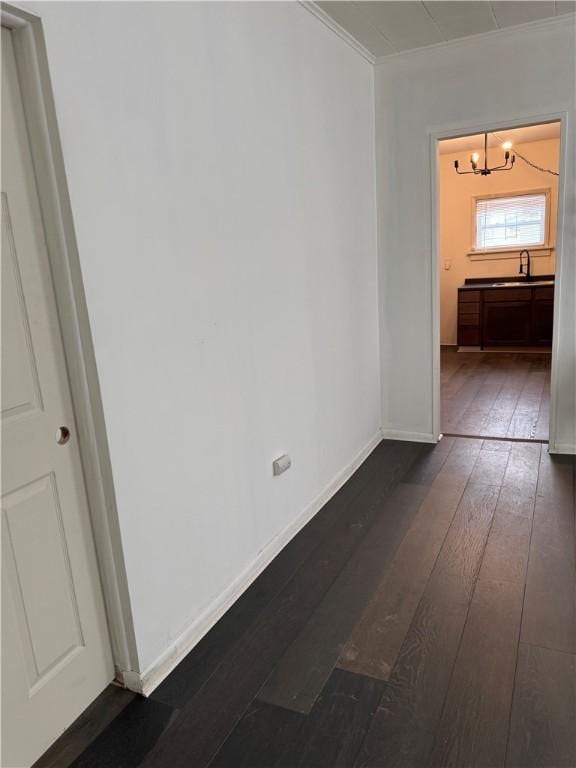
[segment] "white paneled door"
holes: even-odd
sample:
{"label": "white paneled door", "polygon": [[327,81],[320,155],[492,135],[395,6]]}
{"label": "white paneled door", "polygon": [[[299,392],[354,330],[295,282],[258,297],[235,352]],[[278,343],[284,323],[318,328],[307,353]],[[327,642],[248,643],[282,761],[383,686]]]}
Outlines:
{"label": "white paneled door", "polygon": [[28,768],[114,677],[113,663],[94,546],[63,347],[17,73],[11,32],[2,27],[2,402],[2,768]]}

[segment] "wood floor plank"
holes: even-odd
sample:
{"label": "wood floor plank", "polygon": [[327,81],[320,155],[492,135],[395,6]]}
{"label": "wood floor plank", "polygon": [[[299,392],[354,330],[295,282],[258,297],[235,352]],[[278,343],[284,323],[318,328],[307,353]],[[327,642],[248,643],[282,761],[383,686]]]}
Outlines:
{"label": "wood floor plank", "polygon": [[310,712],[332,671],[344,644],[416,514],[426,493],[426,488],[420,485],[401,483],[382,505],[378,515],[364,539],[299,635],[288,649],[258,694],[259,700],[306,714]]}
{"label": "wood floor plank", "polygon": [[576,556],[574,551],[575,515],[574,457],[552,456],[543,450],[540,457],[540,468],[537,485],[537,495],[527,577],[521,637],[524,642],[566,652],[576,652],[576,604],[575,595],[576,573]]}
{"label": "wood floor plank", "polygon": [[537,403],[531,410],[522,410],[516,409],[513,415],[508,428],[507,436],[529,440],[535,439],[536,428],[539,416],[540,399]]}
{"label": "wood floor plank", "polygon": [[540,434],[547,430],[545,410],[540,417],[540,403],[549,381],[549,371],[538,359],[538,365],[534,366],[534,356],[513,353],[501,354],[479,352],[469,356],[477,362],[468,361],[459,368],[458,372],[441,385],[441,425],[444,432],[456,434],[479,434],[498,437],[514,436],[528,439],[534,437],[538,428]]}
{"label": "wood floor plank", "polygon": [[539,473],[541,445],[537,443],[514,443],[511,447],[508,461],[503,481],[503,486],[508,489],[513,489],[520,496],[535,496]]}
{"label": "wood floor plank", "polygon": [[462,355],[446,353],[442,354],[441,377],[441,385],[446,386],[451,379],[463,364]]}
{"label": "wood floor plank", "polygon": [[342,517],[351,504],[381,468],[387,457],[393,453],[395,443],[389,441],[382,441],[347,482],[288,544],[201,641],[151,695],[152,698],[181,709],[209,678],[225,657],[254,623],[271,602]]}
{"label": "wood floor plank", "polygon": [[[519,634],[523,641],[517,667],[507,762],[513,768],[576,768],[573,722],[576,717],[576,654],[574,458],[550,456],[540,445],[452,437],[434,448],[384,441],[358,472],[278,557],[207,637],[202,651],[179,669],[180,678],[163,690],[167,700],[184,702],[181,713],[155,698],[144,700],[118,689],[99,712],[88,710],[35,768],[207,768],[311,768],[359,766],[410,768],[462,766],[501,767],[511,688],[512,655]],[[344,639],[348,641],[308,716],[254,700],[270,673],[299,641],[302,652],[295,655],[294,672],[315,689],[324,680]],[[454,396],[461,389],[481,409],[493,398],[498,377],[477,363],[457,366],[450,378]],[[395,501],[424,498],[399,546],[388,538],[404,531],[385,516],[378,529],[385,500],[401,484]],[[549,371],[547,357],[533,356],[521,388],[528,399],[539,380],[529,373]],[[505,381],[494,403],[505,395],[508,374],[518,378],[513,356],[498,356]],[[521,622],[518,605],[525,582],[525,598]],[[466,378],[474,369],[474,386],[466,387]]]}
{"label": "wood floor plank", "polygon": [[210,764],[210,768],[294,768],[282,758],[284,751],[298,741],[305,719],[303,715],[255,701],[249,707]]}
{"label": "wood floor plank", "polygon": [[540,403],[546,380],[546,373],[543,371],[535,371],[533,362],[531,368],[527,376],[517,404],[517,410],[527,412],[539,409]]}
{"label": "wood floor plank", "polygon": [[510,453],[488,451],[483,448],[480,453],[470,479],[470,483],[481,483],[493,485],[501,485],[505,473]]}
{"label": "wood floor plank", "polygon": [[506,767],[511,768],[573,768],[576,764],[576,662],[576,656],[520,643]]}
{"label": "wood floor plank", "polygon": [[485,410],[488,411],[492,406],[495,400],[499,394],[506,378],[506,372],[500,360],[491,361],[484,382],[478,391],[471,406],[472,408]]}
{"label": "wood floor plank", "polygon": [[[515,403],[523,387],[524,382],[530,368],[531,362],[525,357],[510,353],[499,357],[504,373],[503,389],[499,394],[498,399],[501,405],[505,402],[509,406],[511,393],[514,393]],[[494,354],[490,359],[494,360]]]}
{"label": "wood floor plank", "polygon": [[465,411],[459,419],[450,428],[451,433],[456,434],[483,435],[487,433],[487,429],[489,422],[490,408],[477,408],[472,405],[465,410]]}
{"label": "wood floor plank", "polygon": [[557,551],[562,559],[567,558],[570,562],[573,558],[572,548],[575,527],[574,500],[568,496],[564,498],[545,496],[537,496],[534,520],[534,530],[535,544],[541,542]]}
{"label": "wood floor plank", "polygon": [[537,491],[538,495],[551,499],[556,499],[563,503],[574,498],[574,491],[575,457],[563,455],[551,455],[543,448],[540,457]]}
{"label": "wood floor plank", "polygon": [[521,637],[524,642],[561,651],[576,653],[576,558],[574,550],[574,510],[571,498],[564,503],[557,498],[537,497],[529,559]]}
{"label": "wood floor plank", "polygon": [[511,442],[499,440],[489,439],[485,439],[482,444],[482,451],[486,451],[508,453],[510,452],[512,446]]}
{"label": "wood floor plank", "polygon": [[546,378],[542,394],[537,422],[536,421],[535,439],[541,439],[548,440],[549,436],[550,401],[550,373],[548,369],[546,373]]}
{"label": "wood floor plank", "polygon": [[495,508],[499,494],[499,487],[481,484],[468,484],[449,529],[440,554],[436,563],[427,589],[435,588],[441,594],[443,599],[449,599],[454,602],[469,602],[480,567]]}
{"label": "wood floor plank", "polygon": [[485,380],[486,374],[479,366],[473,374],[468,379],[455,396],[450,397],[444,400],[444,418],[443,427],[444,431],[457,433],[461,430],[457,428],[474,401]]}
{"label": "wood floor plank", "polygon": [[298,735],[285,749],[278,767],[287,768],[350,768],[354,762],[372,719],[376,711],[385,687],[384,682],[336,669],[333,673]]}
{"label": "wood floor plank", "polygon": [[505,380],[505,372],[500,361],[496,360],[490,362],[483,381],[468,406],[455,425],[454,432],[462,434],[484,434],[489,422],[490,413],[494,403],[500,392]]}
{"label": "wood floor plank", "polygon": [[450,437],[443,437],[441,441],[437,444],[431,445],[425,450],[423,454],[414,464],[403,478],[403,482],[427,485],[431,485],[444,465],[455,443],[456,438]]}
{"label": "wood floor plank", "polygon": [[[482,429],[482,433],[476,431],[476,434],[492,435],[496,437],[506,437],[509,431],[511,423],[531,369],[531,362],[526,355],[478,353],[490,371],[487,375],[488,383],[494,376],[500,385],[497,394],[489,400],[484,400],[485,407],[489,404],[489,411],[485,413],[481,424],[461,424],[474,429]],[[461,425],[457,424],[457,430],[444,430],[459,432]],[[458,392],[452,398],[458,400]],[[468,430],[467,434],[475,434]]]}
{"label": "wood floor plank", "polygon": [[458,356],[462,361],[456,372],[450,378],[443,389],[442,393],[445,397],[450,398],[458,394],[467,383],[472,376],[476,375],[481,357],[476,355],[468,355],[462,354]]}
{"label": "wood floor plank", "polygon": [[445,538],[475,463],[477,452],[469,452],[470,446],[459,440],[453,453],[432,485],[392,562],[341,653],[338,667],[384,680],[389,678]]}
{"label": "wood floor plank", "polygon": [[497,410],[502,410],[515,409],[521,394],[530,369],[530,361],[514,355],[511,359],[511,364],[502,387],[498,395],[493,404],[493,408]]}
{"label": "wood floor plank", "polygon": [[484,441],[482,439],[472,438],[457,437],[446,461],[442,468],[442,475],[445,477],[452,474],[455,477],[460,475],[462,469],[466,472],[470,466],[472,460],[472,467],[479,455]]}
{"label": "wood floor plank", "polygon": [[391,674],[389,682],[360,753],[357,765],[362,768],[421,768],[429,758],[434,739],[434,733],[440,718],[476,578],[478,573],[499,489],[493,486],[469,485],[460,502],[425,591]]}
{"label": "wood floor plank", "polygon": [[141,697],[135,697],[72,763],[70,768],[137,768],[176,716],[177,712],[167,705]]}
{"label": "wood floor plank", "polygon": [[490,412],[482,428],[484,436],[503,437],[507,436],[511,421],[514,414],[514,408],[502,408],[494,407]]}
{"label": "wood floor plank", "polygon": [[39,760],[34,764],[34,768],[68,768],[73,762],[120,713],[136,697],[135,693],[110,684],[103,692],[79,717]]}
{"label": "wood floor plank", "polygon": [[429,764],[438,768],[493,768],[504,765],[507,744],[509,716],[512,699],[523,596],[523,581],[485,581],[479,579],[473,597]]}
{"label": "wood floor plank", "polygon": [[344,768],[352,765],[383,693],[384,683],[335,669],[308,717],[258,701],[253,702],[210,764],[210,768],[325,768]]}
{"label": "wood floor plank", "polygon": [[208,764],[248,707],[279,659],[301,630],[365,534],[381,503],[422,450],[418,444],[397,443],[381,468],[351,506],[349,511],[276,597],[256,623],[223,660],[205,684],[183,709],[175,723],[157,744],[144,763],[145,768],[190,768],[202,768]]}
{"label": "wood floor plank", "polygon": [[463,603],[451,603],[425,594],[419,605],[414,621],[403,645],[401,652],[356,762],[356,768],[422,768],[433,746],[434,730],[440,717],[443,703],[467,614],[467,605]]}
{"label": "wood floor plank", "polygon": [[442,401],[442,416],[443,431],[453,431],[456,425],[473,401],[485,381],[487,373],[490,369],[483,357],[479,355],[478,357],[473,357],[462,366],[454,377],[443,388],[441,393]]}
{"label": "wood floor plank", "polygon": [[535,499],[531,497],[521,497],[510,492],[501,491],[498,499],[478,578],[491,581],[505,581],[519,584],[524,590],[529,553]]}

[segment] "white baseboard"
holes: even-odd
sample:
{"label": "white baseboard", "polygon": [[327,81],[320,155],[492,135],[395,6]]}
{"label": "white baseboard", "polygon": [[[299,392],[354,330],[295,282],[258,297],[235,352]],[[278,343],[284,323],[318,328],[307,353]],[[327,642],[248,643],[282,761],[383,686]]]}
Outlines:
{"label": "white baseboard", "polygon": [[119,672],[118,677],[120,681],[126,688],[147,696],[155,689],[225,613],[286,545],[346,482],[383,438],[379,430],[352,460],[297,517],[258,554],[256,558],[218,598],[142,673],[131,671]]}
{"label": "white baseboard", "polygon": [[551,454],[576,455],[576,444],[557,443],[555,444],[550,444],[547,451]]}
{"label": "white baseboard", "polygon": [[414,442],[430,443],[434,444],[438,442],[439,439],[432,433],[428,433],[410,432],[401,430],[387,429],[382,429],[382,437],[385,439]]}

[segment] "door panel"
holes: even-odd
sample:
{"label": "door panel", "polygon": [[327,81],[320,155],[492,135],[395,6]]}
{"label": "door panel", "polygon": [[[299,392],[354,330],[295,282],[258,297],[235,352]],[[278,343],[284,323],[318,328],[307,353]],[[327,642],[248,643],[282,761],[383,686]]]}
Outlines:
{"label": "door panel", "polygon": [[16,257],[12,226],[6,193],[1,192],[2,212],[2,302],[3,310],[2,341],[2,422],[18,415],[42,408],[39,379],[33,349],[20,274]]}
{"label": "door panel", "polygon": [[[51,473],[4,497],[6,554],[10,583],[16,587],[13,594],[19,633],[30,676],[30,688],[37,686],[56,665],[66,662],[69,654],[84,645],[70,562],[63,527],[62,513],[57,491],[55,474]],[[42,562],[42,569],[36,566]]]}
{"label": "door panel", "polygon": [[551,346],[553,337],[553,299],[548,300],[535,300],[533,304],[532,321],[532,340],[534,345]]}
{"label": "door panel", "polygon": [[[88,507],[64,352],[32,162],[17,76],[11,33],[2,28],[2,573],[2,765],[17,768],[29,767],[113,679],[114,672]],[[57,428],[64,426],[70,430],[70,440],[64,444],[57,443]]]}
{"label": "door panel", "polygon": [[484,302],[483,307],[483,346],[509,345],[530,345],[531,341],[531,302],[513,302]]}

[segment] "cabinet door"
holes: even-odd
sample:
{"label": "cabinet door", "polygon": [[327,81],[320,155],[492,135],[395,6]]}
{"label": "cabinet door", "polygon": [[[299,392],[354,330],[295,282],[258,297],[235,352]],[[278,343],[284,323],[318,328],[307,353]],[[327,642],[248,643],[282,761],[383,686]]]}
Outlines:
{"label": "cabinet door", "polygon": [[522,301],[505,301],[484,303],[483,314],[483,346],[522,346],[531,344],[531,303]]}
{"label": "cabinet door", "polygon": [[550,346],[552,343],[553,323],[553,300],[538,300],[533,302],[532,321],[532,341],[533,345]]}

